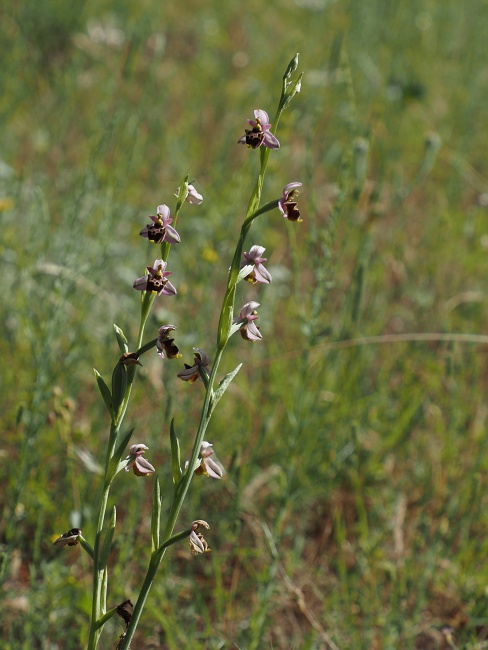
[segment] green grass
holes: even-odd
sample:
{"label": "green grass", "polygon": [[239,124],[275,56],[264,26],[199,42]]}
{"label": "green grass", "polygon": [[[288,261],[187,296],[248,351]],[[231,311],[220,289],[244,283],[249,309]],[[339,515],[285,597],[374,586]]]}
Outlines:
{"label": "green grass", "polygon": [[[90,608],[91,566],[77,548],[53,549],[51,540],[79,518],[86,539],[93,537],[98,476],[81,463],[77,449],[103,456],[108,422],[93,379],[92,366],[107,377],[118,354],[111,323],[118,323],[134,342],[138,300],[130,284],[156,255],[137,235],[156,205],[167,202],[187,172],[206,198],[201,207],[186,210],[178,225],[183,242],[169,259],[179,296],[158,302],[151,327],[174,321],[180,348],[213,348],[226,271],[257,170],[257,153],[235,145],[255,107],[274,113],[284,67],[297,50],[305,73],[302,90],[280,123],[281,150],[271,156],[263,200],[277,198],[286,182],[301,180],[304,222],[296,227],[272,212],[254,224],[249,241],[266,246],[274,282],[263,290],[239,286],[238,303],[258,299],[263,342],[252,346],[233,338],[222,371],[246,363],[217,409],[208,434],[228,472],[224,482],[195,481],[180,521],[209,520],[211,555],[192,559],[186,547],[172,547],[152,592],[133,648],[307,648],[365,648],[448,648],[440,630],[450,625],[459,648],[483,648],[488,626],[486,586],[487,467],[486,344],[401,339],[410,333],[484,334],[488,314],[487,209],[478,198],[488,191],[486,112],[486,41],[488,14],[483,0],[325,1],[223,3],[87,2],[72,6],[58,0],[24,1],[0,9],[0,120],[2,139],[0,170],[1,409],[2,413],[0,539],[4,553],[0,633],[5,650],[83,648]],[[187,457],[199,410],[200,387],[175,381],[177,363],[148,359],[138,377],[128,421],[150,448],[149,460],[160,468],[163,492],[169,490],[169,420],[173,417]],[[148,559],[151,482],[123,477],[113,487],[119,514],[108,601],[114,605],[136,596]],[[121,629],[110,621],[100,647],[114,647]],[[391,338],[362,345],[335,343],[381,335]]]}

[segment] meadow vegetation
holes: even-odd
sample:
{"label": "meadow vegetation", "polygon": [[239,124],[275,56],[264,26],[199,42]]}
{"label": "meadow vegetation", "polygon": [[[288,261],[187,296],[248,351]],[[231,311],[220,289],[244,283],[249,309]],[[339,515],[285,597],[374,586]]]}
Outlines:
{"label": "meadow vegetation", "polygon": [[[488,102],[488,6],[485,0],[310,0],[201,2],[20,0],[0,6],[0,198],[1,434],[0,449],[1,647],[7,650],[74,650],[86,644],[91,603],[91,566],[79,547],[54,549],[52,540],[78,522],[89,541],[97,528],[94,506],[109,424],[91,369],[109,374],[119,354],[111,325],[116,322],[133,341],[137,336],[138,294],[130,287],[154,256],[137,235],[156,205],[168,202],[185,174],[196,180],[205,202],[185,212],[177,225],[183,242],[170,260],[178,296],[158,302],[151,321],[154,331],[164,322],[178,325],[178,346],[213,348],[227,271],[259,163],[257,153],[236,144],[254,108],[275,111],[284,66],[299,51],[302,88],[280,123],[281,149],[271,155],[262,200],[278,198],[285,182],[300,180],[302,224],[287,223],[276,210],[260,218],[258,243],[265,246],[274,283],[265,296],[257,285],[262,341],[251,345],[236,336],[230,341],[223,372],[246,362],[214,414],[209,434],[228,473],[223,480],[194,482],[181,519],[207,519],[212,553],[193,558],[185,544],[171,547],[152,590],[133,647],[175,649],[434,649],[488,647],[487,533],[488,361],[488,179],[486,109]],[[199,412],[198,388],[175,379],[180,361],[162,362],[154,353],[139,371],[128,419],[143,434],[154,466],[164,467],[170,459],[169,424],[173,415],[187,457]],[[125,474],[112,488],[119,512],[109,588],[113,606],[132,596],[140,586],[147,562],[152,479],[132,480]],[[114,648],[121,629],[114,618],[105,628],[101,648]],[[248,300],[239,284],[237,304]]]}

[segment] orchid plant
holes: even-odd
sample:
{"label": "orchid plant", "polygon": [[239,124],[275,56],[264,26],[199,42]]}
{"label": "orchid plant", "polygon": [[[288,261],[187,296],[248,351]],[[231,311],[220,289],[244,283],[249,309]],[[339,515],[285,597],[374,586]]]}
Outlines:
{"label": "orchid plant", "polygon": [[96,381],[110,417],[110,424],[96,531],[93,547],[84,537],[80,528],[72,528],[53,543],[56,547],[81,545],[93,562],[93,599],[87,650],[94,650],[97,646],[105,623],[117,613],[123,620],[126,627],[117,644],[118,650],[127,650],[130,646],[152,584],[167,548],[187,538],[192,555],[211,551],[201,531],[211,527],[201,518],[189,523],[178,532],[174,532],[182,506],[194,476],[199,474],[216,479],[222,479],[224,470],[214,455],[213,445],[204,439],[215,407],[241,368],[242,364],[219,380],[219,369],[223,354],[231,336],[238,331],[246,342],[257,342],[263,337],[257,322],[259,303],[250,301],[243,305],[238,316],[234,316],[237,284],[243,280],[253,283],[269,284],[272,280],[270,272],[265,268],[264,247],[256,244],[244,251],[245,242],[252,223],[260,216],[277,208],[288,221],[302,221],[296,200],[301,182],[287,183],[281,197],[260,205],[264,178],[270,152],[281,147],[275,133],[283,111],[300,90],[302,74],[291,78],[298,65],[298,53],[290,62],[283,77],[281,95],[274,121],[270,123],[268,115],[263,109],[254,110],[254,119],[248,120],[250,127],[238,141],[252,149],[260,149],[260,167],[256,184],[250,198],[228,275],[218,326],[216,347],[212,357],[201,349],[195,349],[193,363],[184,365],[184,369],[175,374],[182,380],[193,383],[200,379],[204,387],[204,399],[190,457],[186,464],[181,463],[179,442],[173,420],[170,427],[171,465],[173,496],[163,524],[162,520],[160,484],[156,475],[154,480],[151,528],[151,553],[146,575],[134,605],[130,599],[107,610],[108,566],[116,524],[116,507],[112,509],[109,525],[105,527],[108,499],[112,483],[120,472],[132,470],[136,477],[146,477],[155,473],[155,467],[144,457],[149,448],[142,442],[132,443],[134,430],[123,432],[122,427],[128,407],[140,357],[154,349],[162,359],[177,359],[183,357],[175,343],[175,325],[167,324],[161,326],[156,337],[143,344],[145,326],[154,301],[159,296],[177,296],[177,290],[169,279],[168,260],[171,247],[182,242],[175,225],[185,202],[198,207],[204,199],[187,177],[183,179],[176,193],[176,206],[172,216],[167,204],[159,205],[140,235],[160,247],[159,256],[133,284],[133,288],[141,292],[141,309],[138,339],[132,351],[122,330],[115,325],[115,333],[121,354],[114,368],[110,384],[95,370]]}

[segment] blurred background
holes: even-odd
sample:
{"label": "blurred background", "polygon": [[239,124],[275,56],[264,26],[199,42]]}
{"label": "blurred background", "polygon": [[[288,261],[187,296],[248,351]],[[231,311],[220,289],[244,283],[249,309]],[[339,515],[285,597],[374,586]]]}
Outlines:
{"label": "blurred background", "polygon": [[[299,51],[303,87],[283,116],[278,133],[282,149],[271,154],[262,201],[278,198],[287,182],[301,180],[301,224],[287,223],[276,210],[254,223],[248,244],[265,245],[272,285],[238,285],[237,305],[257,299],[263,342],[252,345],[234,336],[223,359],[222,374],[245,362],[217,410],[207,434],[228,474],[219,482],[196,476],[177,529],[200,517],[208,521],[210,554],[194,559],[185,545],[171,547],[152,590],[133,647],[232,649],[435,649],[488,647],[486,467],[488,362],[486,337],[488,272],[487,63],[488,3],[484,0],[285,0],[281,2],[190,0],[185,2],[22,0],[0,6],[0,153],[1,429],[0,450],[1,646],[6,650],[84,648],[91,604],[91,565],[79,547],[53,548],[53,539],[75,525],[92,542],[96,524],[96,506],[109,422],[92,374],[93,366],[108,380],[119,354],[112,328],[116,322],[134,343],[139,319],[139,295],[130,287],[158,254],[138,233],[160,202],[175,207],[174,191],[186,173],[205,197],[202,206],[186,206],[177,224],[183,242],[171,251],[169,265],[178,296],[159,299],[147,331],[152,339],[162,323],[173,323],[187,363],[194,345],[213,352],[226,275],[258,167],[259,152],[236,145],[256,107],[274,116],[286,65]],[[137,427],[133,439],[150,447],[147,457],[159,470],[166,508],[170,494],[169,423],[173,416],[185,459],[189,455],[204,391],[175,379],[183,360],[162,362],[155,353],[144,356],[125,425]],[[123,473],[114,484],[110,505],[118,504],[118,520],[110,571],[109,606],[136,599],[148,563],[152,482]],[[123,628],[113,618],[105,628],[100,648],[114,648]]]}

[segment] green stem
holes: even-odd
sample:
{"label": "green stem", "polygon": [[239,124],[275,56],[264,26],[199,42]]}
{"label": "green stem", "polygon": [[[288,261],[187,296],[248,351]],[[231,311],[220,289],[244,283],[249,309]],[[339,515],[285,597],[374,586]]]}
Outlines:
{"label": "green stem", "polygon": [[100,506],[98,522],[93,554],[93,588],[92,611],[91,621],[88,645],[88,650],[95,650],[102,630],[98,627],[98,621],[105,608],[105,603],[102,603],[102,591],[103,569],[100,571],[100,554],[101,536],[110,488],[110,484],[104,483],[104,487]]}
{"label": "green stem", "polygon": [[151,556],[149,566],[136,605],[135,605],[131,620],[121,646],[119,650],[127,650],[130,646],[131,641],[135,632],[148,595],[161,561],[167,548],[173,544],[189,537],[192,531],[191,527],[167,539]]}
{"label": "green stem", "polygon": [[[156,293],[152,293],[144,292],[143,295],[141,309],[141,318],[137,342],[136,349],[140,349],[142,346],[142,341],[145,327],[151,308],[156,296]],[[130,399],[132,386],[135,376],[136,366],[129,366],[127,370],[127,386],[124,398],[121,405],[116,423],[118,431],[119,430],[127,410]]]}
{"label": "green stem", "polygon": [[[128,650],[155,576],[167,547],[190,532],[171,537],[178,516],[194,475],[193,469],[200,451],[201,444],[211,417],[211,406],[213,395],[213,388],[222,356],[229,337],[240,264],[247,235],[254,219],[266,212],[277,207],[278,201],[272,201],[259,208],[266,168],[270,153],[269,148],[262,148],[260,154],[260,170],[255,187],[251,196],[231,265],[227,287],[224,297],[219,322],[217,347],[213,364],[209,379],[205,386],[205,397],[198,428],[187,470],[175,490],[163,537],[166,541],[152,554],[146,576],[138,597],[131,621],[119,650]],[[281,96],[274,122],[275,132],[283,110],[286,88],[286,81],[284,77]],[[162,256],[165,261],[169,252],[169,245],[162,245]],[[143,323],[141,321],[141,330],[137,347],[141,347]],[[176,210],[175,221],[179,208],[180,204]]]}
{"label": "green stem", "polygon": [[[217,348],[215,358],[206,388],[204,403],[202,409],[198,428],[187,470],[175,492],[163,537],[167,540],[151,557],[147,573],[136,604],[132,618],[121,646],[120,650],[127,650],[134,634],[151,586],[167,547],[176,540],[177,536],[171,537],[174,527],[194,475],[190,468],[194,468],[205,433],[211,417],[210,412],[211,401],[213,396],[213,388],[224,349],[227,341],[222,344]],[[253,220],[262,214],[276,207],[278,201],[271,201],[261,208],[247,215],[241,229],[241,233],[234,256],[229,277],[228,287],[224,299],[224,305],[228,295],[235,289],[243,247],[245,239]],[[186,535],[190,535],[191,529]]]}
{"label": "green stem", "polygon": [[[127,386],[123,402],[116,421],[112,420],[105,464],[104,485],[100,507],[93,554],[93,587],[92,610],[88,646],[88,650],[95,650],[98,643],[103,625],[100,621],[101,616],[105,614],[106,608],[106,578],[104,590],[104,569],[100,567],[100,553],[102,533],[111,483],[107,481],[107,474],[110,461],[114,453],[118,435],[129,403],[133,381],[135,376],[135,365],[128,368]],[[142,301],[140,325],[137,343],[137,349],[141,348],[144,330],[151,307],[156,294],[145,294]]]}

